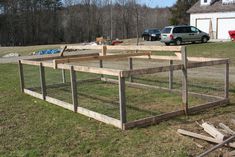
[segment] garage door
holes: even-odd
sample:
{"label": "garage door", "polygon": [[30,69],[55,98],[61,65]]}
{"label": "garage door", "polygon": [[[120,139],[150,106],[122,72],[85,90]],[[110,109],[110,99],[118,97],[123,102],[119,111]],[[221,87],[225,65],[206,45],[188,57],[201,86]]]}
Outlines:
{"label": "garage door", "polygon": [[217,38],[220,39],[230,39],[230,37],[228,33],[229,30],[235,30],[235,18],[227,18],[225,19],[218,19],[218,33]]}
{"label": "garage door", "polygon": [[196,22],[196,27],[202,31],[208,33],[209,34],[210,19],[197,19]]}

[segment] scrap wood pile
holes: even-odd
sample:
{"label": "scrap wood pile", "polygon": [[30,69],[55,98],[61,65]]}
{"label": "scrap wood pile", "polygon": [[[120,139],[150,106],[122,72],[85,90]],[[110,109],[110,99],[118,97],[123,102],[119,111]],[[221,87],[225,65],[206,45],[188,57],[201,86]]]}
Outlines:
{"label": "scrap wood pile", "polygon": [[[229,147],[234,150],[230,152],[226,152],[228,153],[224,154],[224,157],[235,157],[235,131],[233,130],[228,126],[222,123],[219,123],[219,127],[217,128],[213,125],[207,122],[202,121],[204,122],[202,124],[196,123],[201,127],[202,127],[205,132],[211,136],[208,136],[196,133],[181,129],[179,129],[176,131],[182,135],[190,136],[191,137],[209,142],[217,144],[203,153],[197,156],[198,157],[202,157],[206,156],[210,153],[219,148],[223,147],[224,146]],[[231,119],[231,125],[235,126],[235,119]],[[199,144],[196,145],[201,147],[203,147]]]}

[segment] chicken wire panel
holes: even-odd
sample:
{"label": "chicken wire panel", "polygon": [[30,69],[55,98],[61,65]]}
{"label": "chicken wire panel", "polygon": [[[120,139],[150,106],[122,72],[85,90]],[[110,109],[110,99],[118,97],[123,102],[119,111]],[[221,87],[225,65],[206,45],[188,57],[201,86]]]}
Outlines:
{"label": "chicken wire panel", "polygon": [[224,95],[224,91],[225,65],[221,65],[217,66],[214,66],[197,68],[189,69],[188,72],[188,86],[189,92],[195,92],[197,93],[210,95],[223,97]]}
{"label": "chicken wire panel", "polygon": [[[54,98],[70,103],[72,103],[72,96],[71,85],[70,70],[64,70],[64,72],[60,69],[56,69],[46,68],[45,71],[46,81],[47,95]],[[100,78],[100,75],[93,74],[89,73],[79,72],[75,72],[76,74],[76,80],[78,85],[85,84],[88,82],[91,82]],[[63,72],[65,74],[63,77]]]}
{"label": "chicken wire panel", "polygon": [[25,88],[27,88],[33,91],[39,92],[41,91],[40,82],[40,73],[39,68],[38,66],[28,65],[23,64],[23,71],[25,86]]}
{"label": "chicken wire panel", "polygon": [[[182,101],[181,93],[175,92],[170,92],[165,90],[149,88],[135,88],[127,86],[126,91],[127,111],[127,117],[128,121],[136,120],[142,118],[146,118],[152,116],[156,116],[162,114],[179,110],[182,110],[184,107]],[[189,107],[195,106],[197,105],[205,102],[204,100],[194,97],[190,97],[189,102]]]}
{"label": "chicken wire panel", "polygon": [[106,82],[99,80],[87,82],[79,83],[78,81],[77,85],[78,101],[78,106],[80,106],[99,113],[118,119],[119,119],[119,91],[118,86],[119,85]]}

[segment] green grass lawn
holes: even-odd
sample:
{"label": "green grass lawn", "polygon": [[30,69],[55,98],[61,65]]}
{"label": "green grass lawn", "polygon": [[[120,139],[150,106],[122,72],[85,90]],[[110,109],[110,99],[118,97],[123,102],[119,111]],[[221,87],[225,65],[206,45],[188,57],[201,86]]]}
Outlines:
{"label": "green grass lawn", "polygon": [[[116,128],[96,121],[48,103],[33,97],[20,93],[19,88],[19,82],[17,65],[13,64],[0,64],[0,156],[66,156],[129,156],[148,156],[171,157],[180,157],[195,156],[209,148],[213,145],[200,141],[195,141],[205,147],[203,148],[198,148],[192,139],[186,137],[180,136],[175,132],[179,128],[183,128],[200,133],[202,131],[194,122],[203,119],[217,124],[222,121],[223,123],[228,124],[231,117],[235,115],[235,84],[231,84],[230,92],[231,96],[231,104],[225,107],[217,108],[187,117],[182,116],[168,121],[163,122],[158,125],[152,126],[145,128],[138,128],[126,131],[122,131]],[[102,111],[113,116],[118,116],[112,114],[116,106],[103,105],[102,101],[85,99],[85,94],[93,95],[95,92],[97,97],[102,98],[108,95],[108,100],[116,100],[117,89],[115,85],[98,83],[95,85],[82,85],[78,88],[83,91],[83,103],[87,108],[97,105],[98,111]],[[189,46],[189,50],[190,56],[223,57],[231,57],[233,63],[235,56],[235,43],[209,43],[207,44],[197,44]],[[157,91],[139,91],[136,89],[128,88],[127,98],[134,98],[129,100],[130,106],[135,106],[144,102],[151,103],[149,101],[160,102],[163,107],[175,103],[179,103],[180,99],[173,95],[169,96],[168,94]],[[50,89],[53,96],[60,98],[63,91],[65,93],[62,98],[70,100],[70,96],[66,94],[69,87],[65,87],[65,89]],[[60,81],[57,72],[51,74],[53,77],[48,78],[47,82],[52,83]],[[31,73],[31,77],[36,77],[26,80],[31,85],[38,85],[37,75]],[[133,112],[133,115],[128,115],[131,120],[139,117],[145,114]],[[205,80],[201,83],[214,82],[214,80]],[[219,150],[211,154],[213,156],[218,155]],[[83,79],[87,75],[81,74],[79,78]],[[201,90],[193,86],[192,88],[196,90]],[[192,101],[196,103],[199,101],[193,99]],[[210,87],[209,83],[205,88]],[[142,98],[137,96],[142,94]],[[160,78],[159,81],[165,81]]]}

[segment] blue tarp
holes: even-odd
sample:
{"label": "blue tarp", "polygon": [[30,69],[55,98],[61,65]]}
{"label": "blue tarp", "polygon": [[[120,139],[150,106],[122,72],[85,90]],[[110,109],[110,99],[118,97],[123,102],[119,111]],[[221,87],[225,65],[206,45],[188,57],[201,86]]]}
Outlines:
{"label": "blue tarp", "polygon": [[60,52],[60,49],[50,49],[46,50],[42,50],[35,53],[38,55],[51,54],[55,54]]}

